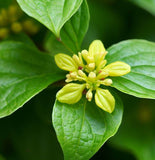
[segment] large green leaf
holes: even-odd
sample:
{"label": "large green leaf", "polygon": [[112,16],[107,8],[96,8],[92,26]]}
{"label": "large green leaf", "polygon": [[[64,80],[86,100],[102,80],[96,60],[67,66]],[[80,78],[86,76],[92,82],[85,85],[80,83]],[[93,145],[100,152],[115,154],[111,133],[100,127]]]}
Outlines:
{"label": "large green leaf", "polygon": [[155,15],[155,0],[129,0],[131,1],[139,6],[143,8],[154,15]]}
{"label": "large green leaf", "polygon": [[125,109],[123,122],[116,136],[115,136],[110,140],[110,144],[114,145],[116,147],[121,149],[126,150],[135,155],[138,160],[154,160],[155,158],[155,124],[154,126],[155,120],[155,101],[151,100],[143,100],[145,99],[139,100],[139,99],[127,96],[125,101],[126,107]]}
{"label": "large green leaf", "polygon": [[121,61],[125,62],[131,66],[131,72],[128,74],[124,76],[120,77],[113,77],[113,84],[112,86],[125,93],[133,95],[138,97],[149,98],[155,98],[155,71],[154,73],[155,67],[155,43],[143,40],[127,40],[114,45],[108,49],[107,59],[109,63],[117,61]]}
{"label": "large green leaf", "polygon": [[8,115],[12,113],[20,107],[31,98],[45,88],[50,84],[60,79],[62,79],[62,74],[58,74],[54,67],[56,65],[51,62],[53,61],[53,57],[50,56],[44,53],[39,52],[36,48],[32,47],[30,47],[27,45],[23,43],[17,42],[4,42],[0,44],[0,117],[3,117]]}
{"label": "large green leaf", "polygon": [[83,0],[44,0],[17,0],[17,1],[23,10],[25,12],[30,16],[31,16],[36,19],[42,23],[48,28],[58,37],[60,36],[60,31],[65,22],[70,19],[73,14],[77,11],[81,4]]}
{"label": "large green leaf", "polygon": [[111,114],[105,112],[96,106],[93,102],[89,102],[84,98],[79,102],[73,105],[63,104],[57,101],[56,100],[53,112],[53,121],[54,127],[56,131],[57,136],[63,150],[65,160],[89,160],[99,149],[105,142],[108,139],[116,133],[121,122],[122,116],[122,110],[123,110],[121,101],[116,96],[116,104],[114,112]]}
{"label": "large green leaf", "polygon": [[77,54],[81,49],[81,45],[84,37],[87,31],[89,24],[89,19],[90,19],[89,15],[89,11],[88,7],[87,2],[88,1],[84,0],[81,6],[78,11],[64,26],[61,32],[61,37],[62,41],[67,48],[72,51],[72,52]]}
{"label": "large green leaf", "polygon": [[52,33],[48,34],[45,40],[45,49],[51,53],[53,55],[57,54],[58,53],[65,53],[69,55],[71,55],[74,53],[78,54],[77,53],[81,50],[81,45],[84,37],[87,31],[89,23],[89,11],[88,7],[87,2],[88,1],[84,0],[81,6],[77,12],[64,26],[61,31],[61,39],[56,38]]}

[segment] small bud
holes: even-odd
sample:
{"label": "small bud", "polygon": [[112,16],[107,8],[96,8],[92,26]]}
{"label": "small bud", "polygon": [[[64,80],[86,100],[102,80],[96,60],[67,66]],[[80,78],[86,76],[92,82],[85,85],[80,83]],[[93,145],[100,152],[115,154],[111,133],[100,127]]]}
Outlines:
{"label": "small bud", "polygon": [[89,90],[86,94],[86,99],[87,97],[88,101],[91,101],[93,96],[93,94],[90,88]]}
{"label": "small bud", "polygon": [[74,79],[77,77],[77,72],[72,72],[71,74],[70,72],[70,77]]}
{"label": "small bud", "polygon": [[68,83],[69,82],[73,81],[73,80],[70,75],[71,74],[67,74],[66,77],[67,79],[64,81]]}
{"label": "small bud", "polygon": [[11,23],[17,21],[20,16],[21,12],[22,13],[18,6],[16,5],[13,5],[9,6],[8,10],[8,14],[9,20]]}
{"label": "small bud", "polygon": [[70,78],[68,78],[64,81],[67,83],[74,81]]}
{"label": "small bud", "polygon": [[89,83],[86,83],[86,88],[89,89],[91,88],[89,87],[91,87]]}
{"label": "small bud", "polygon": [[70,78],[70,74],[68,74],[67,73],[66,78]]}
{"label": "small bud", "polygon": [[89,55],[88,51],[86,50],[84,50],[81,52],[82,56],[87,63],[87,64],[95,62],[94,61],[94,57],[90,56]]}
{"label": "small bud", "polygon": [[9,30],[6,28],[0,28],[0,39],[3,39],[7,37],[9,33]]}
{"label": "small bud", "polygon": [[8,14],[11,16],[12,15],[16,15],[18,11],[18,7],[16,5],[13,5],[9,6],[8,10]]}
{"label": "small bud", "polygon": [[96,89],[95,97],[95,101],[98,107],[99,107],[105,111],[110,112],[108,113],[112,113],[114,109],[115,105],[115,100],[111,93],[107,90],[99,88]]}
{"label": "small bud", "polygon": [[84,78],[87,78],[86,74],[81,70],[78,70],[79,77],[80,76]]}
{"label": "small bud", "polygon": [[95,81],[96,79],[96,74],[94,72],[90,72],[88,76],[88,77],[91,81]]}
{"label": "small bud", "polygon": [[90,63],[89,62],[88,67],[90,70],[94,70],[95,68],[95,63]]}
{"label": "small bud", "polygon": [[106,79],[102,81],[101,80],[101,84],[108,86],[109,86],[113,83],[111,79]]}
{"label": "small bud", "polygon": [[2,15],[0,15],[0,26],[4,26],[5,24],[4,20]]}
{"label": "small bud", "polygon": [[26,20],[22,23],[23,29],[27,34],[33,35],[36,34],[39,30],[39,26],[36,24],[31,20]]}
{"label": "small bud", "polygon": [[82,54],[79,52],[78,55],[80,63],[79,65],[83,66]]}
{"label": "small bud", "polygon": [[73,60],[77,63],[75,64],[79,65],[80,61],[78,56],[74,54],[72,58],[73,58]]}
{"label": "small bud", "polygon": [[14,33],[18,33],[22,31],[22,25],[18,22],[14,22],[13,24],[12,22],[11,29]]}
{"label": "small bud", "polygon": [[8,18],[9,18],[7,14],[7,10],[5,9],[1,9],[1,15],[3,18],[4,22],[8,22]]}
{"label": "small bud", "polygon": [[81,55],[82,53],[82,57],[83,57],[85,61],[87,61],[88,53],[88,51],[86,50],[82,50]]}

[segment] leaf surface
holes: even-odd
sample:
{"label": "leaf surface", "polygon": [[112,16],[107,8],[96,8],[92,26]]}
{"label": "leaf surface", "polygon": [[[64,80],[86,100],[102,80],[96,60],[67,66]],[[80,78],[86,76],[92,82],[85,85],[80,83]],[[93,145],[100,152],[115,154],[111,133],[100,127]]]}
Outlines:
{"label": "leaf surface", "polygon": [[72,52],[76,54],[80,51],[81,51],[81,45],[84,37],[88,29],[90,16],[89,15],[89,9],[86,0],[84,0],[81,6],[77,12],[75,14],[64,26],[61,31],[61,37],[62,41],[66,47],[67,48]]}
{"label": "leaf surface", "polygon": [[84,0],[80,8],[79,9],[73,16],[64,26],[61,31],[61,39],[56,38],[53,34],[49,33],[45,40],[45,44],[44,45],[47,51],[48,51],[53,55],[57,54],[58,53],[65,53],[69,55],[77,54],[80,50],[81,52],[81,45],[84,37],[87,31],[89,24],[89,19],[90,19],[88,6],[86,0]]}
{"label": "leaf surface", "polygon": [[23,10],[25,12],[30,16],[36,19],[46,26],[49,29],[58,37],[60,36],[60,31],[62,27],[72,16],[78,9],[80,6],[83,0],[44,0],[17,0],[17,1]]}
{"label": "leaf surface", "polygon": [[63,74],[59,74],[59,70],[56,70],[55,65],[53,61],[53,57],[39,51],[35,48],[20,42],[13,42],[9,41],[11,42],[4,42],[0,44],[0,118],[9,115],[19,108],[31,98],[52,83],[63,78]]}
{"label": "leaf surface", "polygon": [[107,61],[108,59],[108,64],[117,61],[121,61],[126,63],[130,65],[131,67],[131,72],[124,76],[120,77],[112,77],[113,82],[112,86],[125,93],[135,96],[143,98],[155,98],[155,71],[154,73],[155,67],[155,43],[143,40],[127,40],[114,45],[108,49],[108,53],[106,57]]}
{"label": "leaf surface", "polygon": [[122,104],[119,98],[115,96],[116,100],[116,104],[114,112],[111,114],[105,112],[96,106],[93,102],[89,103],[85,98],[82,98],[81,101],[75,104],[71,105],[61,103],[57,101],[55,103],[53,113],[53,121],[54,127],[56,131],[57,136],[63,150],[65,160],[89,160],[99,149],[105,142],[108,139],[116,133],[121,122],[122,116],[122,110],[123,112]]}
{"label": "leaf surface", "polygon": [[155,0],[129,0],[141,7],[149,12],[154,15],[155,15]]}

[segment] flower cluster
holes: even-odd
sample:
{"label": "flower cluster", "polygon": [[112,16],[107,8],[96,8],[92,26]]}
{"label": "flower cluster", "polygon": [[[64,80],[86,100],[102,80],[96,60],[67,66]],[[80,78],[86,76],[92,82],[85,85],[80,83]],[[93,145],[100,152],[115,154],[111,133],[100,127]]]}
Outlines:
{"label": "flower cluster", "polygon": [[57,98],[60,102],[64,103],[71,104],[78,102],[81,98],[83,93],[85,93],[88,100],[89,101],[91,101],[93,97],[93,93],[95,93],[95,99],[96,105],[105,111],[109,112],[110,113],[114,110],[115,104],[115,100],[111,93],[106,89],[102,89],[101,86],[109,86],[113,83],[111,79],[107,77],[120,76],[122,76],[130,72],[130,66],[127,64],[123,62],[118,61],[107,65],[107,60],[105,60],[105,57],[108,52],[105,50],[104,46],[101,41],[97,40],[94,40],[90,46],[88,51],[86,50],[82,50],[84,51],[78,53],[78,55],[74,55],[71,57],[65,54],[61,53],[60,53],[55,56],[55,60],[58,67],[64,70],[69,71],[69,74],[66,75],[66,80],[67,84],[57,93]]}
{"label": "flower cluster", "polygon": [[15,33],[15,34],[19,33],[23,31],[31,35],[36,34],[39,30],[39,26],[34,23],[30,18],[25,19],[25,17],[23,13],[19,7],[18,8],[17,4],[12,4],[14,5],[10,5],[7,9],[2,8],[0,11],[0,39],[4,39],[8,37],[10,33]]}

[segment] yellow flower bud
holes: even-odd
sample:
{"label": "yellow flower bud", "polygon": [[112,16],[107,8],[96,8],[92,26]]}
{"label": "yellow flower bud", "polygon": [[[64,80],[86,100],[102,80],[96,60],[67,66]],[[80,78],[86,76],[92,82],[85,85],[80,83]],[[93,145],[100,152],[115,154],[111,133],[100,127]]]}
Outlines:
{"label": "yellow flower bud", "polygon": [[95,68],[95,63],[90,63],[89,62],[88,67],[90,70],[94,70]]}
{"label": "yellow flower bud", "polygon": [[106,79],[102,81],[101,80],[101,84],[108,86],[109,86],[113,83],[111,79]]}
{"label": "yellow flower bud", "polygon": [[13,5],[9,6],[8,10],[8,14],[11,16],[12,15],[16,15],[18,11],[18,9],[17,5]]}
{"label": "yellow flower bud", "polygon": [[68,78],[64,81],[67,83],[72,82],[74,80],[70,78]]}
{"label": "yellow flower bud", "polygon": [[105,111],[106,111],[110,113],[112,113],[114,109],[115,105],[115,100],[114,98],[108,90],[102,89],[101,88],[97,88],[96,90],[95,97],[95,101],[98,107],[99,107]]}
{"label": "yellow flower bud", "polygon": [[93,96],[93,94],[90,88],[89,90],[86,94],[86,99],[87,97],[88,101],[91,101]]}
{"label": "yellow flower bud", "polygon": [[4,20],[2,15],[0,15],[0,26],[4,26],[5,24]]}
{"label": "yellow flower bud", "polygon": [[4,23],[7,23],[8,22],[8,18],[9,18],[7,14],[7,11],[4,9],[2,9],[1,12],[1,16],[3,17]]}
{"label": "yellow flower bud", "polygon": [[131,71],[131,67],[127,64],[123,62],[118,61],[113,63],[112,63],[106,66],[103,70],[108,72],[109,74],[109,76],[122,76],[130,72]]}
{"label": "yellow flower bud", "polygon": [[78,56],[74,54],[72,58],[73,58],[73,59],[79,67],[80,63],[80,60]]}
{"label": "yellow flower bud", "polygon": [[7,37],[9,33],[9,30],[6,28],[0,28],[0,39],[3,39]]}
{"label": "yellow flower bud", "polygon": [[81,52],[82,56],[87,63],[87,64],[95,62],[94,61],[94,57],[89,56],[88,51],[86,50],[84,50]]}
{"label": "yellow flower bud", "polygon": [[18,22],[14,22],[13,24],[12,22],[11,29],[14,33],[18,33],[22,31],[22,25]]}
{"label": "yellow flower bud", "polygon": [[88,51],[86,50],[82,50],[81,55],[82,53],[82,56],[86,62],[88,55]]}
{"label": "yellow flower bud", "polygon": [[70,77],[74,79],[77,77],[77,72],[72,72],[71,74],[70,72]]}
{"label": "yellow flower bud", "polygon": [[9,20],[10,22],[14,22],[18,20],[19,16],[22,12],[19,11],[21,11],[17,5],[11,5],[10,7],[9,5],[8,12]]}
{"label": "yellow flower bud", "polygon": [[94,81],[96,80],[96,74],[94,72],[90,72],[88,76],[89,80]]}
{"label": "yellow flower bud", "polygon": [[39,30],[39,26],[35,24],[32,20],[26,20],[22,23],[23,29],[26,33],[27,33],[31,35],[36,34]]}
{"label": "yellow flower bud", "polygon": [[56,96],[59,101],[63,103],[72,104],[76,103],[81,99],[83,90],[84,90],[85,86],[85,84],[80,84],[70,83],[66,85],[65,85],[57,94]]}
{"label": "yellow flower bud", "polygon": [[80,76],[84,78],[87,78],[86,74],[81,70],[78,70],[79,77]]}
{"label": "yellow flower bud", "polygon": [[70,71],[77,71],[78,66],[76,64],[73,59],[69,56],[65,54],[60,53],[56,55],[55,56],[55,61],[58,67],[63,70]]}

